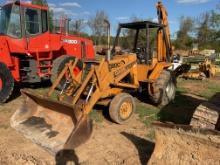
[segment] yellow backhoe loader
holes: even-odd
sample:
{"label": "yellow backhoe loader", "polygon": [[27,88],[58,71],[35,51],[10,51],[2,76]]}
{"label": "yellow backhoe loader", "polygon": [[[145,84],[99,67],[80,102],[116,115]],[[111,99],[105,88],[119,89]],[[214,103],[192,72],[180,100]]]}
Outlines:
{"label": "yellow backhoe loader", "polygon": [[[141,95],[147,93],[152,102],[157,105],[164,106],[174,99],[175,95],[175,79],[172,74],[168,69],[172,64],[172,48],[166,10],[160,1],[157,3],[157,10],[159,23],[144,21],[120,24],[112,51],[108,54],[107,58],[92,62],[85,62],[82,70],[77,75],[73,72],[79,61],[77,60],[68,63],[56,80],[46,96],[40,96],[29,90],[21,90],[24,97],[23,105],[15,112],[11,119],[11,126],[23,134],[34,142],[40,145],[52,153],[56,153],[64,149],[73,149],[86,141],[90,137],[92,130],[92,122],[89,118],[88,115],[96,104],[100,104],[109,106],[109,113],[112,120],[119,124],[126,122],[132,115],[135,110],[135,102],[131,94],[137,92]],[[135,32],[134,43],[134,47],[129,50],[117,52],[115,49],[120,41],[122,30],[127,30]],[[59,82],[65,78],[66,82],[63,86],[62,91],[57,95],[58,100],[51,99],[52,96]],[[139,46],[139,34],[144,32],[145,36],[145,45],[141,49]],[[156,38],[154,47],[151,46],[150,41],[153,30],[156,30]],[[155,47],[155,51],[151,50]]]}

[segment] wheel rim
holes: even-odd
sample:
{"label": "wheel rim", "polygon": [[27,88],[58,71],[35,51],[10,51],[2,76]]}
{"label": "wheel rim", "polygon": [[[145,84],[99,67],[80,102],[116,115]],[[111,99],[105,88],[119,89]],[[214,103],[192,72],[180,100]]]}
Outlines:
{"label": "wheel rim", "polygon": [[166,88],[166,94],[170,101],[172,99],[174,91],[174,85],[170,82],[169,82]]}
{"label": "wheel rim", "polygon": [[131,103],[129,102],[125,102],[121,105],[120,110],[120,117],[124,120],[130,117],[130,116],[132,112],[132,108],[133,108]]}
{"label": "wheel rim", "polygon": [[0,92],[2,90],[3,86],[3,82],[1,78],[0,79]]}

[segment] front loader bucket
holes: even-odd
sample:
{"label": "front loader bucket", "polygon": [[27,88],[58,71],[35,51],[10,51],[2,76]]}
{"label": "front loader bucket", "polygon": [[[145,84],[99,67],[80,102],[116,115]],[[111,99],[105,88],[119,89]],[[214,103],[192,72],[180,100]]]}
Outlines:
{"label": "front loader bucket", "polygon": [[74,109],[73,106],[62,102],[55,101],[45,97],[34,94],[30,91],[26,90],[21,90],[23,97],[24,95],[24,100],[23,104],[14,114],[11,118],[11,126],[21,133],[27,138],[31,140],[35,143],[41,146],[53,154],[54,154],[65,149],[73,149],[77,147],[81,144],[85,142],[90,136],[92,132],[92,122],[87,116],[83,115],[81,111],[75,105]]}
{"label": "front loader bucket", "polygon": [[148,164],[152,165],[154,164],[160,165],[168,164],[166,165],[177,164],[220,164],[220,133],[216,131],[212,130],[202,129],[193,129],[189,126],[180,126],[169,124],[157,123],[153,126],[155,130],[155,148],[153,153],[148,163]]}

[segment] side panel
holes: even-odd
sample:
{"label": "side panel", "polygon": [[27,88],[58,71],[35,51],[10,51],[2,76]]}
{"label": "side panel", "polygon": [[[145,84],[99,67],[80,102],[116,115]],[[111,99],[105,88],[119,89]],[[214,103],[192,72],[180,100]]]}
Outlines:
{"label": "side panel", "polygon": [[6,37],[1,37],[0,40],[0,62],[1,62],[5,63],[8,67],[12,67],[13,65],[13,64],[10,53],[9,46],[9,45],[6,39],[4,38]]}
{"label": "side panel", "polygon": [[22,39],[16,39],[5,36],[1,36],[0,39],[0,62],[2,62],[6,64],[11,71],[12,74],[15,80],[15,81],[19,82],[20,81],[19,64],[20,62],[18,57],[12,56],[12,54],[25,54],[25,41]]}
{"label": "side panel", "polygon": [[49,52],[50,50],[50,36],[49,32],[45,32],[47,33],[39,34],[41,35],[32,36],[29,38],[27,39],[29,40],[28,45],[28,50],[31,52]]}
{"label": "side panel", "polygon": [[85,59],[94,59],[95,57],[95,52],[94,50],[92,41],[77,36],[69,35],[54,34],[50,34],[50,48],[54,53],[53,52],[54,57],[52,58],[57,58],[58,56],[66,54],[74,56],[80,59],[84,58]]}
{"label": "side panel", "polygon": [[86,59],[91,59],[91,60],[95,58],[95,52],[94,50],[92,41],[80,37],[68,35],[69,36],[62,36],[61,41],[63,45],[63,48],[66,52],[66,54],[73,55],[81,59],[83,58]]}

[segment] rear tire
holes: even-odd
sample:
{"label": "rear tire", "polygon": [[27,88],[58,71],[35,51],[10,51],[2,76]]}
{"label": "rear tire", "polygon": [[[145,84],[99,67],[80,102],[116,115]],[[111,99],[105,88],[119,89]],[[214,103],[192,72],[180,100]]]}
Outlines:
{"label": "rear tire", "polygon": [[175,99],[176,88],[175,81],[170,72],[165,70],[164,69],[155,83],[155,87],[157,92],[153,94],[150,94],[150,99],[153,103],[162,108],[163,107],[165,106]]}
{"label": "rear tire", "polygon": [[14,87],[14,79],[12,75],[10,70],[8,68],[4,63],[0,63],[0,79],[1,83],[0,90],[0,104],[4,103],[9,99],[12,94]]}
{"label": "rear tire", "polygon": [[129,119],[130,119],[134,112],[136,108],[135,102],[132,96],[126,93],[122,93],[117,95],[112,99],[112,100],[110,104],[109,111],[110,116],[113,121],[119,124],[123,124],[125,122]]}
{"label": "rear tire", "polygon": [[[51,74],[52,72],[51,78],[51,82],[54,83],[57,78],[62,70],[63,70],[66,64],[72,60],[73,61],[75,61],[76,58],[74,56],[64,55],[62,56],[61,56],[54,60],[52,69]],[[63,78],[57,88],[61,90],[65,82],[65,78]],[[82,60],[81,62],[80,60],[77,64],[78,69],[82,70],[83,66]]]}

